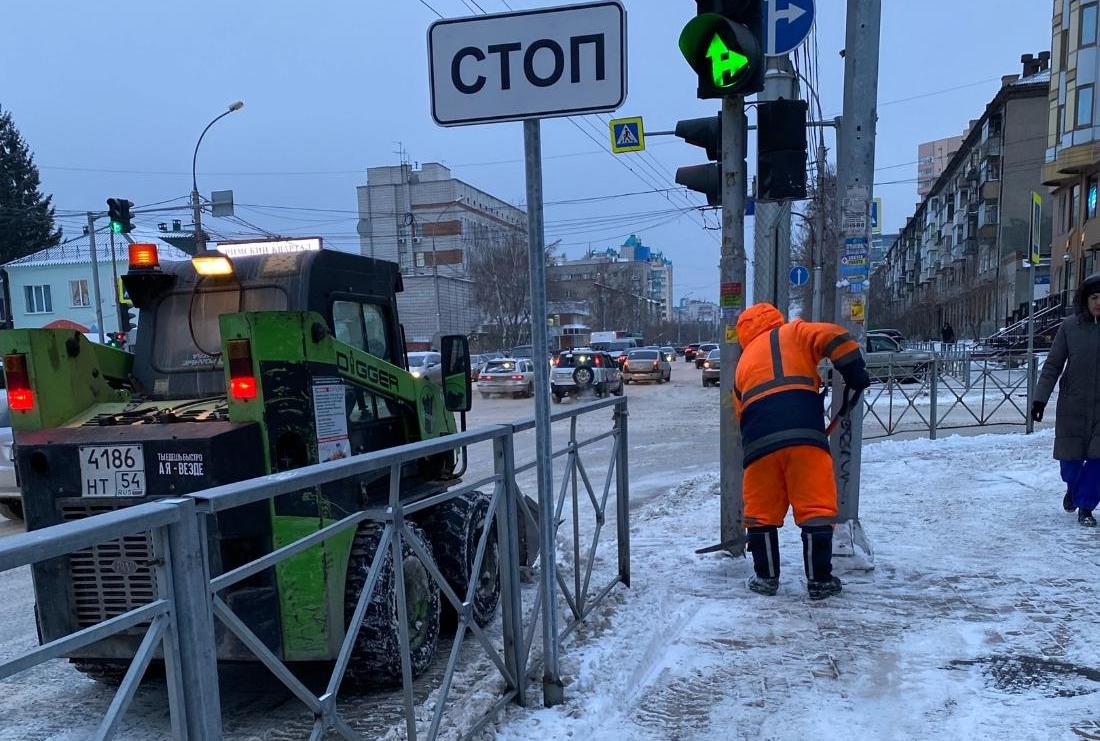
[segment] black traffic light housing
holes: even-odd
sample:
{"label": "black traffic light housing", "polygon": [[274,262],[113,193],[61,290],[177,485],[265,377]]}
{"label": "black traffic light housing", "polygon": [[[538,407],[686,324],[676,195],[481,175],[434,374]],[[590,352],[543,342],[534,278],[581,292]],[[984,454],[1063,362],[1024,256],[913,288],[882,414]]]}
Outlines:
{"label": "black traffic light housing", "polygon": [[698,97],[702,99],[721,98],[736,95],[749,95],[763,90],[765,70],[764,0],[696,0],[697,14],[683,29],[679,38],[679,46],[682,54],[698,75]]}
{"label": "black traffic light housing", "polygon": [[708,117],[682,120],[677,122],[674,133],[689,144],[703,148],[712,162],[707,164],[679,167],[675,174],[675,182],[691,190],[702,193],[706,196],[708,205],[716,207],[722,205],[721,188],[721,115]]}
{"label": "black traffic light housing", "polygon": [[112,232],[116,233],[125,234],[131,232],[133,228],[131,210],[133,203],[127,199],[109,198],[107,201],[109,218]]}
{"label": "black traffic light housing", "polygon": [[757,109],[758,153],[757,158],[757,201],[769,201],[803,199],[807,197],[806,178],[808,154],[806,127],[808,105],[806,101],[781,99],[774,101],[758,102]]}
{"label": "black traffic light housing", "polygon": [[132,304],[119,303],[118,308],[118,321],[119,333],[126,334],[130,333],[136,325],[136,311]]}

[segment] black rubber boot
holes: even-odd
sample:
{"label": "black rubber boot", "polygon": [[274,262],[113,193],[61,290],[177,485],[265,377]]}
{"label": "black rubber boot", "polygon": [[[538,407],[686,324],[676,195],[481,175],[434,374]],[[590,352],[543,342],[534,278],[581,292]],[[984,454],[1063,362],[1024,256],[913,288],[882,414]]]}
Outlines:
{"label": "black rubber boot", "polygon": [[778,534],[778,528],[773,526],[748,528],[748,548],[752,554],[755,574],[749,579],[747,586],[753,592],[767,596],[774,596],[778,590],[780,568]]}
{"label": "black rubber boot", "polygon": [[826,598],[840,593],[842,586],[840,579],[832,575],[832,542],[833,528],[828,524],[802,527],[802,538],[809,599],[817,600]]}
{"label": "black rubber boot", "polygon": [[1097,527],[1097,522],[1091,510],[1080,509],[1078,512],[1078,523],[1083,526],[1088,527]]}
{"label": "black rubber boot", "polygon": [[1068,488],[1062,502],[1064,510],[1067,512],[1073,512],[1077,509],[1075,505],[1074,506],[1072,492]]}

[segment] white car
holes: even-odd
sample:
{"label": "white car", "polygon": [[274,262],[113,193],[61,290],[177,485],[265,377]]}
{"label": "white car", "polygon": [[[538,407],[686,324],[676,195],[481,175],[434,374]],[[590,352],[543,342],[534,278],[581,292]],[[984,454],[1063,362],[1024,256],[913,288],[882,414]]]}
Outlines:
{"label": "white car", "polygon": [[487,398],[492,394],[497,394],[531,398],[534,394],[534,369],[533,360],[525,359],[504,358],[491,360],[483,367],[478,377],[478,390],[483,398]]}
{"label": "white car", "polygon": [[442,370],[440,353],[432,351],[423,351],[421,352],[411,352],[407,353],[409,371],[415,378],[425,378],[442,386]]}

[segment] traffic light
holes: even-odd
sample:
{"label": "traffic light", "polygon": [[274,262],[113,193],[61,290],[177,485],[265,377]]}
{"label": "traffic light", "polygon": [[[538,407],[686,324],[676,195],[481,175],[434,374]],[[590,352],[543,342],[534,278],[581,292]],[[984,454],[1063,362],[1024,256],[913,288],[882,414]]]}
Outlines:
{"label": "traffic light", "polygon": [[806,101],[781,99],[776,101],[758,102],[757,108],[758,155],[757,160],[757,200],[764,201],[803,199],[807,197],[806,178],[808,153],[806,131],[806,124],[808,105]]}
{"label": "traffic light", "polygon": [[734,95],[749,95],[763,90],[765,69],[764,52],[764,0],[696,0],[698,14],[686,24],[679,38],[679,47],[686,60],[698,75],[698,97],[704,99],[728,97]]}
{"label": "traffic light", "polygon": [[118,234],[125,234],[131,232],[133,228],[131,212],[130,211],[133,205],[131,201],[124,199],[109,198],[107,201],[110,224],[112,232]]}
{"label": "traffic light", "polygon": [[707,198],[708,206],[722,206],[721,187],[721,116],[681,120],[677,122],[674,133],[691,145],[704,148],[711,163],[677,168],[675,175],[675,182],[697,192],[703,193]]}
{"label": "traffic light", "polygon": [[131,304],[118,304],[118,319],[119,333],[124,335],[132,331],[136,325],[136,311]]}

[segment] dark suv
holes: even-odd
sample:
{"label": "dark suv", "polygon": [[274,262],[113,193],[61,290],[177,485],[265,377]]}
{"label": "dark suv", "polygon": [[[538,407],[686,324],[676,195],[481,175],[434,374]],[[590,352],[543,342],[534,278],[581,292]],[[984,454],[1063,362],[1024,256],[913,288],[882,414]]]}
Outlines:
{"label": "dark suv", "polygon": [[590,390],[597,397],[604,397],[610,394],[621,396],[624,391],[622,374],[617,364],[607,352],[579,348],[568,351],[564,351],[559,355],[555,364],[551,369],[550,380],[552,398],[555,403],[560,403],[565,396],[572,395],[576,396]]}

